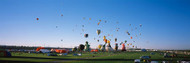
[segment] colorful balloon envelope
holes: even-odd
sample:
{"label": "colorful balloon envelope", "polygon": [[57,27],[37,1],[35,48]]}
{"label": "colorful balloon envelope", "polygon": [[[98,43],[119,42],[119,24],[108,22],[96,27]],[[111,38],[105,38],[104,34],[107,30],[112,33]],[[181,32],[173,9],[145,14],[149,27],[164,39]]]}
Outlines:
{"label": "colorful balloon envelope", "polygon": [[108,45],[110,42],[110,40],[107,40]]}
{"label": "colorful balloon envelope", "polygon": [[96,34],[97,32],[98,36],[101,32],[101,30],[97,30]]}
{"label": "colorful balloon envelope", "polygon": [[88,34],[85,34],[84,37],[87,38],[88,38]]}
{"label": "colorful balloon envelope", "polygon": [[39,18],[36,18],[36,20],[39,20]]}
{"label": "colorful balloon envelope", "polygon": [[107,43],[107,39],[104,39],[104,42]]}
{"label": "colorful balloon envelope", "polygon": [[106,39],[106,36],[103,36],[103,39]]}
{"label": "colorful balloon envelope", "polygon": [[115,38],[115,42],[117,42],[117,38]]}

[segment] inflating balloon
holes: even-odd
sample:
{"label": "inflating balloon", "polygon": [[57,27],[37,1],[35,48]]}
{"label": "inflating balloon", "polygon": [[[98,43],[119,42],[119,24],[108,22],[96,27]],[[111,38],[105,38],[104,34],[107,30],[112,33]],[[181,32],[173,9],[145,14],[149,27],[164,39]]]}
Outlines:
{"label": "inflating balloon", "polygon": [[101,30],[97,30],[96,34],[97,32],[98,36],[101,32]]}
{"label": "inflating balloon", "polygon": [[89,50],[90,46],[88,43],[88,41],[86,41],[85,48],[84,50],[87,51],[91,50],[90,49]]}
{"label": "inflating balloon", "polygon": [[83,51],[85,46],[82,44],[80,44],[78,48],[79,51]]}
{"label": "inflating balloon", "polygon": [[88,38],[88,34],[85,34],[84,37],[87,38]]}
{"label": "inflating balloon", "polygon": [[122,45],[122,51],[126,51],[124,42]]}

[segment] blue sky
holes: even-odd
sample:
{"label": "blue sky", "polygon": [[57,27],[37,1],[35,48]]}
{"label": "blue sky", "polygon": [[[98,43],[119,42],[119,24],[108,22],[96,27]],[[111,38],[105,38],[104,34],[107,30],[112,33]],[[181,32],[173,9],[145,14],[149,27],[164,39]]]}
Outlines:
{"label": "blue sky", "polygon": [[[186,0],[0,0],[0,41],[1,45],[17,45],[36,46],[40,46],[63,47],[72,47],[77,46],[80,44],[84,44],[86,40],[89,42],[92,48],[96,48],[100,44],[104,44],[102,36],[110,34],[114,36],[108,36],[107,38],[111,39],[111,44],[113,48],[115,45],[114,38],[118,38],[117,44],[127,39],[128,43],[133,43],[133,45],[142,48],[167,49],[190,49],[189,45],[190,43],[190,28],[189,30],[190,24],[190,1]],[[103,31],[99,36],[96,33],[97,28]],[[84,38],[85,33],[89,34],[89,38]],[[130,36],[126,34],[127,29],[131,34]],[[93,38],[99,39],[100,41],[99,43]],[[99,25],[96,24],[100,21],[98,20],[102,20]],[[120,28],[117,33],[116,28]],[[138,26],[142,23],[142,27]],[[133,39],[129,39],[132,35]],[[83,33],[82,29],[86,30]],[[37,17],[40,20],[36,20]],[[104,22],[106,19],[107,23]],[[63,14],[63,16],[60,15]],[[88,19],[91,18],[91,20]],[[131,24],[131,26],[128,25]],[[81,26],[84,25],[84,27]],[[58,26],[58,28],[55,27]],[[137,29],[134,28],[137,27]],[[138,34],[141,33],[141,35]],[[121,46],[118,47],[121,48]]]}

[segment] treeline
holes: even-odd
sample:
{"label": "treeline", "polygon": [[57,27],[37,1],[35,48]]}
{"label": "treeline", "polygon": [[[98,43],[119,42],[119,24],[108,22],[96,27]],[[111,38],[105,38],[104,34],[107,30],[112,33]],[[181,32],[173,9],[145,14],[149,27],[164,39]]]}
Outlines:
{"label": "treeline", "polygon": [[[12,49],[19,50],[23,49],[24,50],[35,50],[39,47],[41,46],[10,46],[4,45],[0,45],[1,50],[2,49],[6,49],[11,50]],[[51,48],[56,49],[63,49],[63,48],[57,47],[45,47],[45,49],[53,49]],[[65,49],[71,49],[69,48],[64,48]]]}

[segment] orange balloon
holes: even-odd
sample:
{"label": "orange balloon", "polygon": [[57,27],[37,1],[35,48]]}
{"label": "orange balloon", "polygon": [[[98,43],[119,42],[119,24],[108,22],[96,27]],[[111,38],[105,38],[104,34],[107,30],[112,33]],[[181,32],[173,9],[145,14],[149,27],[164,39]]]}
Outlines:
{"label": "orange balloon", "polygon": [[105,43],[107,43],[107,39],[104,39]]}
{"label": "orange balloon", "polygon": [[132,37],[131,38],[132,40]]}
{"label": "orange balloon", "polygon": [[98,22],[98,26],[100,23],[101,22]]}

